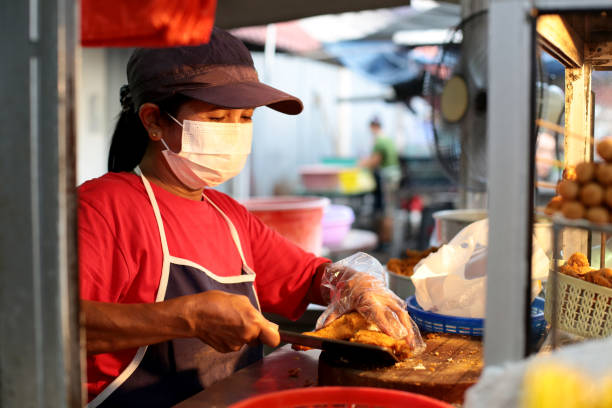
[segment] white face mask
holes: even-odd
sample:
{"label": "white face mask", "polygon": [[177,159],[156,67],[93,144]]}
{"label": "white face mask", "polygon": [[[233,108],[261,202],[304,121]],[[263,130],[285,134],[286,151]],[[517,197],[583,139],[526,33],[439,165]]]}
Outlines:
{"label": "white face mask", "polygon": [[174,121],[182,127],[182,135],[181,150],[178,154],[170,150],[163,138],[161,140],[166,149],[162,153],[169,166],[177,178],[186,186],[194,190],[206,187],[214,187],[234,177],[242,170],[251,151],[252,135],[252,123],[224,123],[184,120],[182,124],[176,119],[168,114]]}

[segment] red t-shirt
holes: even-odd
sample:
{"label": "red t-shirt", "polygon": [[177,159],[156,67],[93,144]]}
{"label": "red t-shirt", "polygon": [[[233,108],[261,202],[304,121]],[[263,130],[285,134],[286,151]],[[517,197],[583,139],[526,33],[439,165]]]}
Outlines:
{"label": "red t-shirt", "polygon": [[[162,266],[162,252],[159,231],[152,207],[140,177],[131,173],[109,173],[101,177],[88,181],[79,187],[78,225],[79,251],[80,293],[82,299],[107,302],[126,303],[154,302],[160,279]],[[328,260],[304,251],[270,229],[232,198],[215,190],[206,190],[205,194],[230,218],[238,232],[246,261],[256,274],[255,285],[261,307],[265,311],[296,319],[303,313],[307,305],[305,299],[317,267]],[[196,201],[177,196],[151,183],[161,213],[170,255],[192,261],[221,276],[239,275],[241,271],[241,260],[223,216],[205,200]],[[136,349],[112,353],[92,355],[87,358],[87,386],[90,399],[103,390],[130,362]]]}

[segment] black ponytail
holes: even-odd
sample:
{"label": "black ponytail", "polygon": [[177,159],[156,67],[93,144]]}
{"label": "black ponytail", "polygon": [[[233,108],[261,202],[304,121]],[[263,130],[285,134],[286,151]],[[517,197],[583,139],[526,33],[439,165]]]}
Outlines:
{"label": "black ponytail", "polygon": [[118,118],[112,138],[108,159],[108,172],[114,172],[133,171],[136,166],[140,163],[145,153],[149,139],[148,133],[142,124],[138,114],[133,110],[123,110]]}
{"label": "black ponytail", "polygon": [[[121,89],[121,100],[122,110],[118,118],[113,134],[109,151],[108,162],[108,172],[131,172],[141,161],[146,151],[150,139],[147,131],[141,121],[130,95],[128,85],[124,85]],[[181,95],[174,95],[157,103],[161,110],[169,113],[175,115],[182,104],[190,99]]]}

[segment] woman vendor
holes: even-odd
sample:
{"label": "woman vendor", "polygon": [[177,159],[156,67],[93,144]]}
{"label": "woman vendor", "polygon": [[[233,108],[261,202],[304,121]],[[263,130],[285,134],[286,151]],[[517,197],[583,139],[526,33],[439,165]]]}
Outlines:
{"label": "woman vendor", "polygon": [[382,330],[395,337],[410,336],[413,328],[400,300],[366,273],[330,267],[330,262],[300,249],[266,226],[230,197],[211,188],[239,174],[250,152],[253,108],[266,106],[286,114],[298,114],[302,109],[301,100],[259,82],[251,57],[244,44],[223,30],[214,28],[209,43],[202,46],[135,50],[127,65],[128,84],[121,89],[122,110],[114,132],[108,159],[108,173],[79,187],[79,260],[81,302],[87,341],[87,384],[90,407],[165,407],[176,404],[239,369],[262,358],[262,344],[279,345],[278,326],[264,318],[262,310],[297,319],[309,303],[328,304],[331,297],[341,298],[345,309],[366,310]]}

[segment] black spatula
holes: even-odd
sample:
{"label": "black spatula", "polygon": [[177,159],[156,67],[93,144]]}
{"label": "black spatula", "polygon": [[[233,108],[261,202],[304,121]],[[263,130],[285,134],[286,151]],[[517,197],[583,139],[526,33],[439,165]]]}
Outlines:
{"label": "black spatula", "polygon": [[312,336],[284,330],[279,330],[281,341],[284,342],[322,350],[340,360],[344,360],[348,363],[361,363],[374,366],[388,366],[393,365],[399,361],[391,351],[385,348],[377,346],[341,340],[337,340]]}

